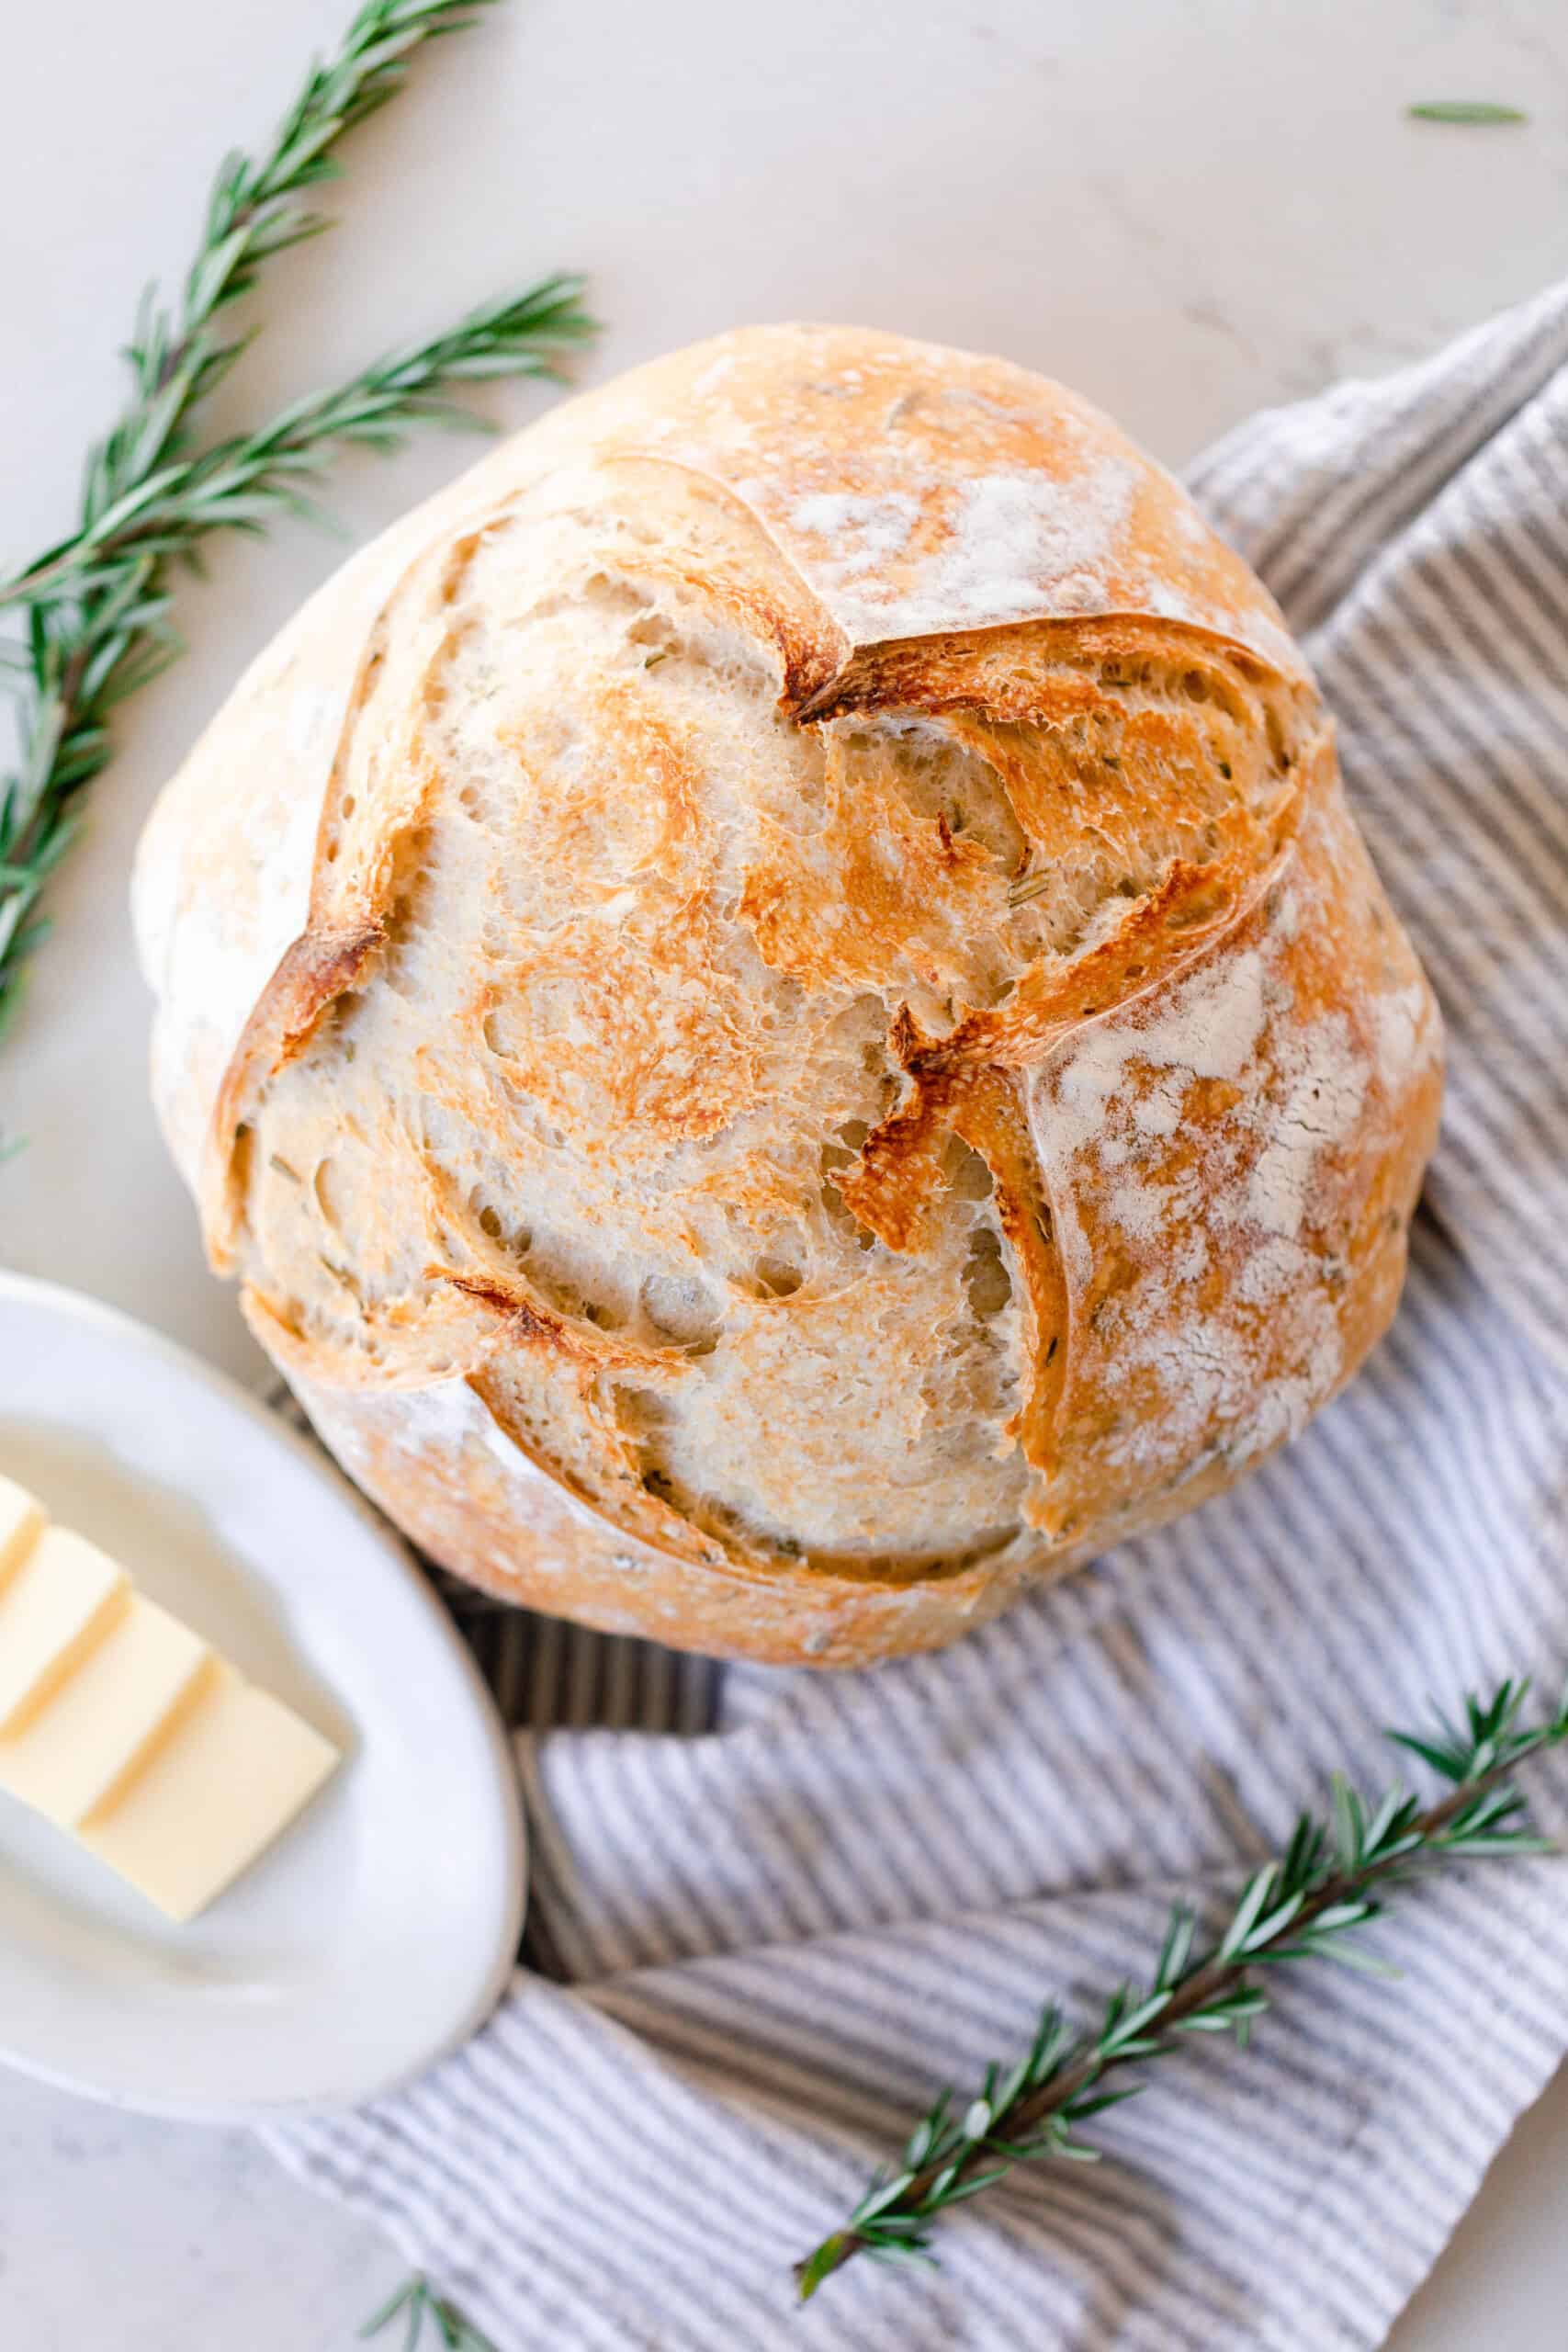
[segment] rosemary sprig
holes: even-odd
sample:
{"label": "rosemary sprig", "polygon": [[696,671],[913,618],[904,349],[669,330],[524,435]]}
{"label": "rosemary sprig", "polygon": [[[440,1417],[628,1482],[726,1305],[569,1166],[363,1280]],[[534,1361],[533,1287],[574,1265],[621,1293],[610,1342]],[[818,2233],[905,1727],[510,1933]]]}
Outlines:
{"label": "rosemary sprig", "polygon": [[421,2275],[411,2278],[358,2331],[361,2341],[379,2334],[402,2313],[407,2324],[400,2352],[416,2352],[424,2340],[425,2322],[431,2321],[445,2352],[495,2352],[494,2346],[464,2320],[450,2302],[436,2296]]}
{"label": "rosemary sprig", "polygon": [[170,624],[169,569],[176,560],[198,569],[201,542],[220,528],[256,533],[282,514],[313,512],[306,492],[335,450],[351,444],[387,451],[413,424],[478,422],[442,396],[448,387],[486,376],[547,374],[555,353],[591,332],[575,278],[557,277],[473,312],[449,332],[379,361],[335,390],[297,401],[263,429],[193,456],[187,447],[192,418],[251,339],[225,334],[223,313],[254,285],[265,262],[329,225],[303,198],[339,170],[333,152],[344,136],[396,94],[420,45],[473,23],[492,0],[362,0],[334,53],[313,67],[264,156],[230,155],[218,173],[197,250],[174,309],[144,297],[128,358],[133,385],[127,407],[87,461],[76,527],[0,584],[0,605],[17,613],[21,637],[0,647],[17,706],[17,762],[0,780],[0,1030],[15,1009],[24,964],[48,928],[36,910],[51,876],[77,832],[81,795],[107,763],[116,707],[159,673],[180,650]]}
{"label": "rosemary sprig", "polygon": [[0,584],[0,605],[73,597],[113,584],[130,560],[175,555],[190,561],[203,537],[222,527],[257,535],[280,510],[315,515],[299,485],[326,469],[335,447],[358,445],[387,454],[399,447],[411,426],[425,422],[485,432],[485,421],[439,395],[445,385],[501,376],[553,376],[553,352],[593,332],[579,303],[582,279],[557,275],[515,296],[478,308],[445,334],[383,358],[337,389],[302,397],[250,436],[233,439],[140,481],[60,550],[15,582]]}
{"label": "rosemary sprig", "polygon": [[946,2090],[911,2132],[894,2170],[880,2172],[845,2222],[795,2267],[802,2301],[858,2253],[897,2265],[931,2263],[931,2224],[946,2211],[1007,2177],[1018,2164],[1042,2159],[1097,2162],[1100,2152],[1077,2135],[1079,2125],[1148,2086],[1142,2079],[1105,2084],[1122,2068],[1171,2054],[1190,2033],[1230,2035],[1243,2047],[1269,1998],[1251,1973],[1264,1966],[1321,1957],[1376,1973],[1393,1973],[1347,1938],[1381,1913],[1378,1892],[1438,1860],[1546,1851],[1522,1823],[1524,1801],[1507,1777],[1526,1756],[1568,1740],[1568,1688],[1553,1716],[1528,1731],[1517,1727],[1529,1684],[1506,1681],[1487,1702],[1468,1699],[1462,1728],[1443,1724],[1436,1736],[1389,1734],[1450,1783],[1449,1793],[1427,1809],[1396,1785],[1373,1804],[1337,1777],[1330,1823],[1302,1815],[1282,1855],[1251,1873],[1218,1940],[1194,1959],[1195,1917],[1183,1906],[1174,1909],[1148,1985],[1122,1984],[1109,1996],[1097,2028],[1075,2033],[1055,2002],[1046,2004],[1030,2048],[1010,2066],[990,2065],[977,2094],[960,2109]]}
{"label": "rosemary sprig", "polygon": [[220,167],[208,204],[200,245],[186,272],[177,311],[160,305],[155,287],[145,292],[126,358],[133,383],[129,405],[86,461],[79,528],[31,561],[0,590],[6,601],[31,598],[48,581],[61,586],[73,573],[73,558],[109,513],[153,477],[182,440],[192,412],[231,368],[252,337],[221,338],[215,329],[221,311],[254,287],[265,261],[327,229],[331,220],[295,199],[342,172],[333,152],[340,140],[398,93],[412,53],[430,39],[466,28],[494,0],[362,0],[333,56],[313,63],[265,156],[254,159],[231,152]]}

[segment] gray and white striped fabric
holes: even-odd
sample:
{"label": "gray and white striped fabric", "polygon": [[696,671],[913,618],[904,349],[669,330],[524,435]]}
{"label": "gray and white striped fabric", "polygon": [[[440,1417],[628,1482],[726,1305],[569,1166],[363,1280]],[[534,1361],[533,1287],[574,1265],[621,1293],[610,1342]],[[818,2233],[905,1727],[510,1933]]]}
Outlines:
{"label": "gray and white striped fabric", "polygon": [[[1342,1765],[1371,1783],[1391,1771],[1379,1727],[1511,1670],[1555,1683],[1568,1659],[1568,288],[1558,289],[1407,373],[1258,418],[1195,469],[1198,496],[1279,593],[1337,710],[1351,794],[1442,998],[1452,1041],[1448,1120],[1397,1329],[1349,1394],[1241,1490],[1055,1589],[948,1653],[842,1679],[707,1667],[513,1616],[471,1613],[477,1646],[514,1717],[535,1849],[528,1961],[488,2029],[417,2086],[365,2111],[271,2132],[286,2162],[376,2217],[503,2352],[990,2351],[1051,2346],[1080,2352],[1306,2352],[1377,2344],[1450,2233],[1499,2142],[1568,2048],[1568,1860],[1475,1867],[1412,1892],[1378,1935],[1404,1970],[1397,1985],[1332,1970],[1287,1972],[1251,2052],[1201,2048],[1096,2126],[1110,2163],[1035,2169],[953,2216],[930,2278],[852,2265],[803,2313],[792,2308],[789,2264],[836,2222],[919,2107],[1018,2044],[1045,1993],[1085,1998],[1145,1969],[1173,1895],[1216,1900]],[[1568,1778],[1539,1771],[1537,1812],[1554,1834],[1568,1830]]]}

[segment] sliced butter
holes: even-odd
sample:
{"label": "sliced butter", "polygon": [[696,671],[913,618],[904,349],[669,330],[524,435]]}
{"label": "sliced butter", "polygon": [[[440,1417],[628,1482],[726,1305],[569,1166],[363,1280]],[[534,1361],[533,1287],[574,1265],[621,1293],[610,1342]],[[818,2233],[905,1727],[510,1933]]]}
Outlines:
{"label": "sliced butter", "polygon": [[85,1657],[58,1685],[47,1704],[28,1710],[19,1730],[0,1738],[0,1786],[62,1826],[72,1827],[108,1799],[172,1726],[175,1711],[189,1695],[212,1654],[200,1636],[135,1590]]}
{"label": "sliced butter", "polygon": [[46,1523],[46,1514],[38,1500],[17,1483],[0,1475],[0,1584],[2,1588],[36,1544]]}
{"label": "sliced butter", "polygon": [[228,1663],[219,1659],[190,1703],[115,1797],[81,1825],[81,1841],[173,1918],[187,1920],[209,1902],[271,1844],[328,1778],[337,1760],[336,1748],[279,1701],[246,1683]]}
{"label": "sliced butter", "polygon": [[0,1736],[20,1728],[100,1640],[124,1605],[130,1585],[121,1566],[77,1533],[47,1525],[0,1589]]}

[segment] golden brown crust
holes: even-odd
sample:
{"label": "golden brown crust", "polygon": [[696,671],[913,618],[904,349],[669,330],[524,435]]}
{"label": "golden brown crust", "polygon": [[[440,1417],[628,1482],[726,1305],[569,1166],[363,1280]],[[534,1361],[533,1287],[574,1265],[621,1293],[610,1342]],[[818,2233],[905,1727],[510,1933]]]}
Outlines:
{"label": "golden brown crust", "polygon": [[160,1003],[155,1085],[218,1265],[243,1272],[247,1316],[350,1469],[437,1558],[495,1590],[604,1625],[728,1654],[848,1664],[952,1639],[1023,1586],[1226,1485],[1343,1384],[1392,1315],[1441,1082],[1436,1010],[1343,807],[1326,721],[1270,600],[1168,480],[1085,403],[1003,363],[841,328],[752,329],[655,364],[556,413],[355,560],[260,660],[160,804],[139,861],[138,930]]}

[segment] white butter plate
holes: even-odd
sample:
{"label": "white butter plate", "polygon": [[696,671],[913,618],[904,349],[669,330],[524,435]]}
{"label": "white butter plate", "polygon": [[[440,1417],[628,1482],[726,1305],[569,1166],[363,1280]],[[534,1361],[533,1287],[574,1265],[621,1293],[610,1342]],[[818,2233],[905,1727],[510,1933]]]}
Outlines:
{"label": "white butter plate", "polygon": [[513,1968],[523,1908],[525,1852],[514,1767],[504,1731],[471,1657],[414,1564],[328,1462],[244,1391],[171,1342],[69,1291],[0,1273],[0,1469],[35,1491],[52,1513],[118,1556],[141,1587],[344,1748],[329,1786],[269,1853],[196,1921],[177,1928],[58,1829],[0,1792],[0,2060],[72,2090],[146,2112],[211,2119],[360,2102],[420,2072],[479,2025]]}

